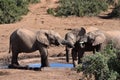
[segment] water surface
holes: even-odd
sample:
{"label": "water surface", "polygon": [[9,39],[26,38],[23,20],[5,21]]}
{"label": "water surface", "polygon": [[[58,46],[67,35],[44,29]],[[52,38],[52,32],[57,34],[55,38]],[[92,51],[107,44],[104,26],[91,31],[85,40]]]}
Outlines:
{"label": "water surface", "polygon": [[[50,63],[50,67],[55,68],[73,68],[73,64],[65,63]],[[34,64],[30,64],[27,66],[32,67],[34,68],[34,67],[38,68],[42,65],[40,63],[36,63]]]}

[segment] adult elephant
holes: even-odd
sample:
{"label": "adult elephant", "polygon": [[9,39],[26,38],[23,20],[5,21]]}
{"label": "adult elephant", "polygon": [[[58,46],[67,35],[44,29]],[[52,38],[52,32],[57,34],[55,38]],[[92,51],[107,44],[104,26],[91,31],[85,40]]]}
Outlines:
{"label": "adult elephant", "polygon": [[[78,49],[79,48],[77,44],[78,44],[79,40],[81,40],[82,43],[82,39],[84,41],[86,40],[87,41],[86,37],[85,37],[85,33],[89,32],[94,30],[98,30],[98,28],[95,27],[90,27],[85,29],[85,28],[82,27],[81,28],[72,29],[70,32],[66,33],[66,35],[65,35],[65,40],[69,41],[71,44],[75,46],[74,48],[70,48],[69,46],[66,45],[66,61],[69,62],[69,55],[70,53],[72,54],[72,60],[73,60],[73,63],[75,67],[75,64],[77,59],[77,55],[79,55],[79,54],[77,54],[79,52],[79,49]],[[82,47],[82,44],[81,47]],[[79,61],[79,62],[81,62]],[[85,38],[84,37],[85,37]]]}
{"label": "adult elephant", "polygon": [[69,47],[73,47],[73,45],[72,45],[67,41],[63,39],[62,38],[58,33],[51,30],[41,30],[33,32],[33,31],[27,29],[21,28],[16,30],[11,34],[10,39],[10,45],[9,52],[13,51],[12,52],[12,56],[11,65],[10,63],[9,68],[25,68],[21,66],[20,66],[18,62],[18,54],[22,52],[29,53],[34,51],[39,50],[39,51],[41,55],[41,67],[47,67],[49,66],[48,57],[48,49],[47,51],[48,46],[50,46],[52,44],[57,46],[62,44],[64,45],[68,45]]}

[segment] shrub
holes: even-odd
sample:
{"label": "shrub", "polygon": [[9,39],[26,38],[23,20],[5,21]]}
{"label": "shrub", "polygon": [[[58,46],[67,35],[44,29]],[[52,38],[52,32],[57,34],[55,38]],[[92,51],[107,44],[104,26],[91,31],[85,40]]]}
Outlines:
{"label": "shrub", "polygon": [[20,17],[22,14],[26,14],[28,11],[28,9],[26,7],[26,2],[25,4],[24,0],[0,0],[0,23],[11,23],[19,20],[22,18]]}
{"label": "shrub", "polygon": [[106,0],[61,0],[59,1],[60,5],[60,6],[55,9],[54,8],[54,13],[57,13],[52,15],[59,16],[67,16],[71,15],[82,16],[94,16],[98,15],[101,11],[103,11],[107,10],[108,4],[107,5]]}
{"label": "shrub", "polygon": [[119,59],[116,54],[118,51],[112,47],[110,46],[112,45],[108,45],[104,51],[103,52],[99,52],[95,54],[88,56],[83,57],[82,67],[80,67],[76,68],[80,71],[80,70],[83,71],[84,74],[87,75],[93,74],[94,75],[96,80],[117,80],[120,75],[120,63]]}
{"label": "shrub", "polygon": [[23,15],[27,14],[28,10],[28,6],[29,2],[37,2],[40,0],[27,0],[29,1],[25,0],[0,0],[0,24],[7,23],[12,23],[21,19],[21,15]]}
{"label": "shrub", "polygon": [[27,0],[28,3],[36,3],[40,2],[40,0]]}
{"label": "shrub", "polygon": [[120,0],[118,0],[118,3],[113,10],[110,15],[112,17],[120,18]]}

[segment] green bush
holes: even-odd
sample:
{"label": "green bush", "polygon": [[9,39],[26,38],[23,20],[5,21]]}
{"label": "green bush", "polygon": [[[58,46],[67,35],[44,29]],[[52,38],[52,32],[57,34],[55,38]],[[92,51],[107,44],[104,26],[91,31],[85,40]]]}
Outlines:
{"label": "green bush", "polygon": [[94,75],[96,80],[117,80],[118,78],[119,76],[120,78],[120,60],[116,54],[120,51],[118,51],[115,49],[110,45],[109,44],[103,52],[99,52],[95,54],[83,57],[82,68],[81,65],[78,67],[77,68],[78,71],[83,71],[84,74],[87,75],[93,74]]}
{"label": "green bush", "polygon": [[27,0],[28,3],[36,3],[40,2],[40,0]]}
{"label": "green bush", "polygon": [[113,10],[110,15],[112,17],[120,18],[120,0],[118,0],[118,3]]}
{"label": "green bush", "polygon": [[[107,0],[59,0],[60,6],[55,9],[53,9],[53,10],[55,11],[50,14],[54,13],[56,13],[52,15],[59,16],[67,16],[71,15],[82,16],[94,16],[98,15],[101,11],[103,11],[107,10],[108,6],[107,2],[105,1]],[[48,10],[52,10],[52,9],[48,9]]]}
{"label": "green bush", "polygon": [[28,1],[26,0],[0,0],[0,24],[7,23],[12,23],[16,21],[19,21],[21,18],[21,16],[27,14],[28,10],[29,12],[28,7],[29,1],[32,2],[40,1],[38,0],[28,0]]}

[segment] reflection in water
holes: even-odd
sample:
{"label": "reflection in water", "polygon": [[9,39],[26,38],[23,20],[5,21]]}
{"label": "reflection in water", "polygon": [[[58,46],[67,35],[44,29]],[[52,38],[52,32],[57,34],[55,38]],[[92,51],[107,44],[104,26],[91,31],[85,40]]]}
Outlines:
{"label": "reflection in water", "polygon": [[[66,63],[68,64],[64,63],[50,63],[50,67],[55,68],[73,68],[73,64],[70,64]],[[27,66],[31,67],[35,67],[38,68],[42,65],[38,63],[35,64],[30,64]]]}
{"label": "reflection in water", "polygon": [[4,65],[6,66],[0,66],[0,69],[8,69],[8,66]]}

